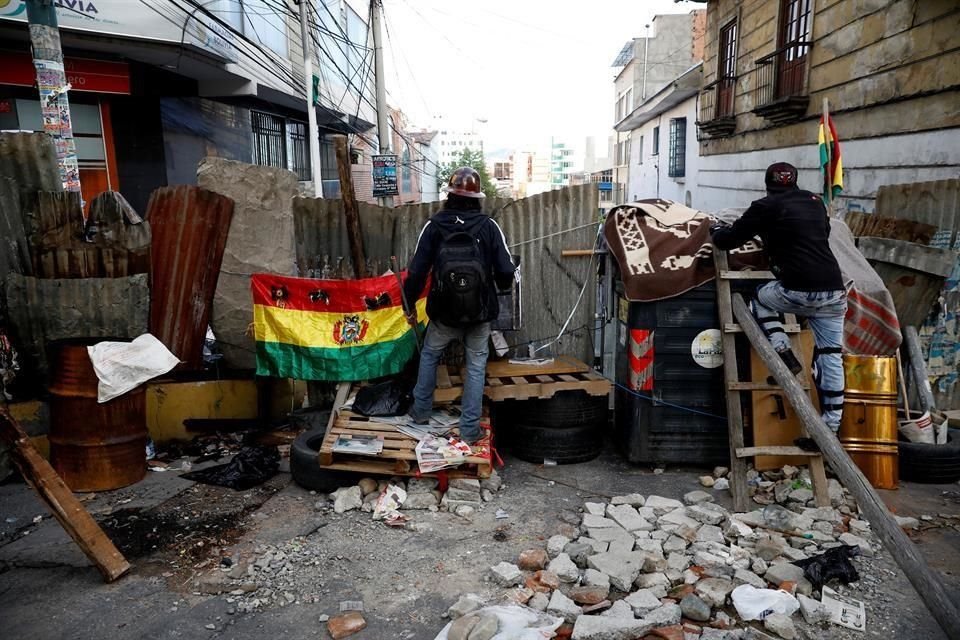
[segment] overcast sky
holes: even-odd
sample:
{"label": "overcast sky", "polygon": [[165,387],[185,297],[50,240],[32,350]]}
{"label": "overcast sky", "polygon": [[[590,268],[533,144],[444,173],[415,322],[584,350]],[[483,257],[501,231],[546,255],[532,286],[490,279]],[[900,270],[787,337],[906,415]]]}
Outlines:
{"label": "overcast sky", "polygon": [[613,61],[627,40],[644,35],[644,27],[655,14],[684,13],[705,6],[701,3],[658,0],[480,0],[470,3],[450,3],[443,0],[384,0],[385,24],[390,37],[385,36],[387,88],[390,102],[404,110],[416,125],[432,127],[432,117],[441,115],[469,128],[475,119],[487,119],[483,132],[488,149],[528,147],[549,141],[550,136],[561,137],[580,147],[587,135],[607,136],[613,124]]}

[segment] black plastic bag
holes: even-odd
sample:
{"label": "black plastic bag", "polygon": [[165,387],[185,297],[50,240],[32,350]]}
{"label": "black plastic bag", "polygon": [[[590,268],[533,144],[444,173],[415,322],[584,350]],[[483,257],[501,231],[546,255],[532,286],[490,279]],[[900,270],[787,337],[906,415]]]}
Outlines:
{"label": "black plastic bag", "polygon": [[399,378],[363,387],[358,391],[352,410],[356,413],[370,417],[377,417],[400,416],[406,414],[412,402],[409,383]]}
{"label": "black plastic bag", "polygon": [[858,571],[849,559],[860,554],[859,547],[855,546],[845,545],[829,549],[825,552],[807,559],[796,561],[792,563],[804,570],[804,575],[812,584],[814,589],[818,590],[833,579],[837,579],[845,585],[859,580]]}
{"label": "black plastic bag", "polygon": [[183,474],[179,477],[202,483],[226,487],[238,490],[245,490],[263,483],[275,475],[279,471],[280,456],[276,447],[248,446],[240,450],[229,463],[214,466]]}

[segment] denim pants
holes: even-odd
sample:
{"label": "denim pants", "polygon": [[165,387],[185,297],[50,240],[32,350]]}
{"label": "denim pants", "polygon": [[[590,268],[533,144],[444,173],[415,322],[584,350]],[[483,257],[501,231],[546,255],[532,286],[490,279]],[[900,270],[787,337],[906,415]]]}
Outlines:
{"label": "denim pants", "polygon": [[461,438],[469,442],[474,442],[482,436],[479,422],[481,415],[485,375],[491,326],[489,322],[477,324],[462,328],[450,327],[432,320],[428,325],[420,359],[418,379],[413,391],[414,404],[410,414],[415,420],[426,420],[432,413],[437,368],[441,357],[448,343],[458,339],[464,342],[466,358],[466,376],[461,404],[462,413],[459,427]]}
{"label": "denim pants", "polygon": [[832,291],[796,291],[787,289],[777,280],[761,286],[757,291],[757,299],[752,302],[751,307],[754,315],[770,341],[777,350],[791,347],[790,342],[783,328],[780,313],[790,313],[807,318],[815,339],[813,367],[814,378],[818,391],[823,421],[835,432],[839,431],[844,399],[844,374],[842,358],[843,328],[847,307],[846,291],[842,290]]}

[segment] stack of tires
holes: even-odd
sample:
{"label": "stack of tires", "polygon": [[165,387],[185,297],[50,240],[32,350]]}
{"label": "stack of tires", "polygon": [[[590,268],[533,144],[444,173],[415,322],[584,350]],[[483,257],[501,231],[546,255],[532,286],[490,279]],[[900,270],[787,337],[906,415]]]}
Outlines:
{"label": "stack of tires", "polygon": [[582,391],[565,391],[547,399],[514,400],[497,403],[493,411],[493,423],[498,445],[503,447],[521,460],[541,464],[546,460],[551,460],[559,464],[567,464],[589,461],[601,453],[603,436],[608,420],[608,398],[604,396],[591,396]]}
{"label": "stack of tires", "polygon": [[899,441],[899,470],[901,479],[914,482],[933,484],[946,484],[955,482],[960,479],[960,429],[949,429],[947,444],[935,444],[915,443],[903,441]]}

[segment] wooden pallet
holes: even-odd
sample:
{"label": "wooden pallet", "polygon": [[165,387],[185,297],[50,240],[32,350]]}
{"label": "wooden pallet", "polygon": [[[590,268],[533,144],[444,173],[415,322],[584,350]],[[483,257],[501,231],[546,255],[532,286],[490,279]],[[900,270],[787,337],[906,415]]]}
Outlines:
{"label": "wooden pallet", "polygon": [[[381,475],[419,476],[415,448],[418,441],[397,431],[393,425],[372,421],[367,417],[340,408],[352,391],[360,387],[343,382],[340,386],[325,436],[319,451],[318,460],[320,468]],[[490,476],[493,468],[489,434],[474,447],[476,455],[468,456],[463,464],[458,467],[444,470],[449,477],[485,478]],[[367,456],[335,452],[332,448],[339,437],[362,436],[384,436],[384,448],[379,456]],[[452,433],[458,434],[456,427]]]}
{"label": "wooden pallet", "polygon": [[563,391],[583,391],[592,396],[607,396],[612,386],[609,380],[592,370],[582,372],[568,373],[506,376],[496,377],[488,376],[484,393],[486,397],[495,402],[511,399],[522,400],[534,398],[541,399],[551,398],[557,393]]}

